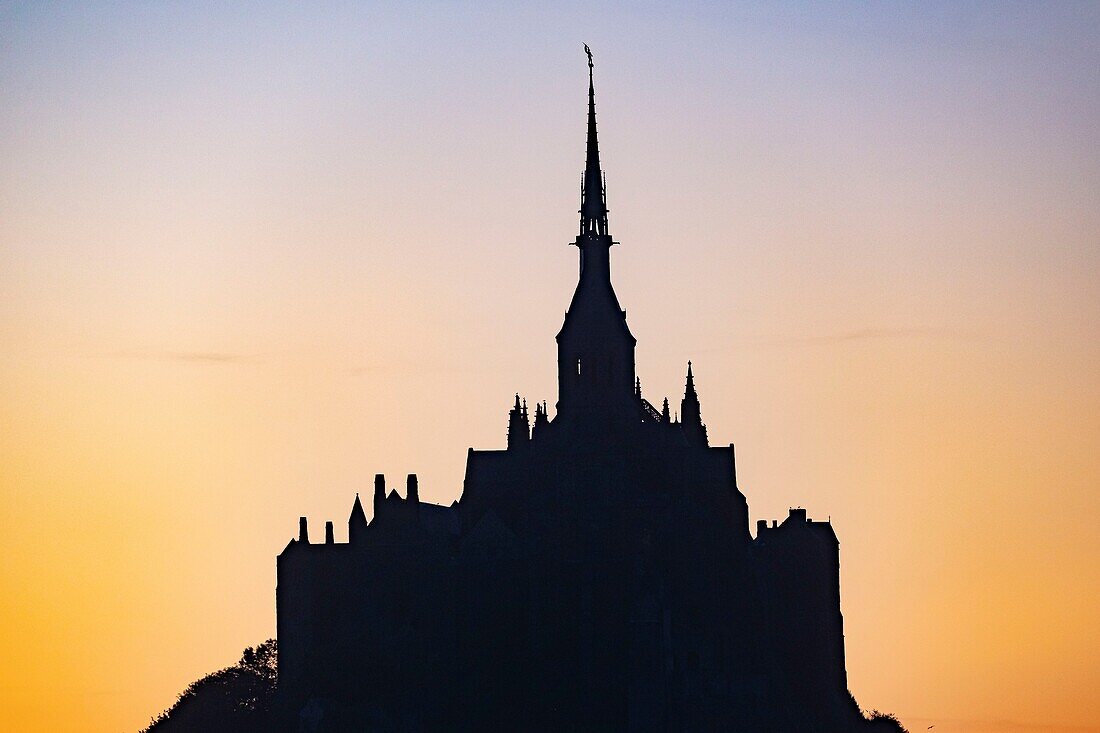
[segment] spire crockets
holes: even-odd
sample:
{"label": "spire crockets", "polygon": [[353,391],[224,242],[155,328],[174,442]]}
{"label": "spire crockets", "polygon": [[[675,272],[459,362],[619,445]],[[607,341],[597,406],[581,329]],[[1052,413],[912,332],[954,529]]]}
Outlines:
{"label": "spire crockets", "polygon": [[592,52],[586,43],[584,47],[587,55],[590,74],[586,164],[582,184],[580,218],[580,235],[608,235],[606,196],[603,175],[600,164],[595,111]]}

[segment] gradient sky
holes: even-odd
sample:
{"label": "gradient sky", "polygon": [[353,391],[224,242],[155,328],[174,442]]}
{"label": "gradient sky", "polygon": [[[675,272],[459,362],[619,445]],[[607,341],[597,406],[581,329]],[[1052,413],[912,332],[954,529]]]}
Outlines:
{"label": "gradient sky", "polygon": [[575,5],[210,3],[0,4],[0,624],[0,729],[16,731],[136,731],[188,684],[274,633],[275,558],[306,513],[316,529],[333,518],[343,539],[352,499],[379,473],[419,473],[423,499],[448,503],[458,497],[467,447],[503,447],[511,395],[555,400],[555,335],[575,282],[577,189],[583,160],[587,41],[594,49],[603,164],[607,171],[616,288],[635,336],[642,388],[651,401],[682,395],[684,363],[692,358],[711,440],[737,443],[738,477],[753,519],[783,517],[791,504],[833,521],[840,538],[849,684],[862,706],[897,712],[915,731],[1100,731],[1100,72],[1100,4],[982,3]]}

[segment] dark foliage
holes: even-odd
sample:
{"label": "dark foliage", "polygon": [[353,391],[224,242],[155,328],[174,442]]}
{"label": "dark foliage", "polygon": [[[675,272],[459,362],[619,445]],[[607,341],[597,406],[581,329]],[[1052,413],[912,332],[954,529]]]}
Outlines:
{"label": "dark foliage", "polygon": [[907,731],[895,715],[881,712],[876,710],[872,710],[866,716],[867,720],[867,724],[864,729],[869,733],[907,733]]}
{"label": "dark foliage", "polygon": [[277,642],[272,639],[257,646],[247,648],[238,663],[208,675],[188,686],[180,695],[174,705],[154,719],[142,733],[178,733],[198,731],[209,733],[260,733],[268,729],[268,715],[277,680]]}

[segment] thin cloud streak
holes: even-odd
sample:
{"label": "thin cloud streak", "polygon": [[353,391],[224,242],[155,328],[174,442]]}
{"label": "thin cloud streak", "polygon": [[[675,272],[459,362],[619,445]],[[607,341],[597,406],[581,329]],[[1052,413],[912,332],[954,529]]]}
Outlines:
{"label": "thin cloud streak", "polygon": [[971,332],[929,327],[902,327],[898,328],[863,328],[832,334],[802,337],[763,339],[764,342],[774,345],[791,346],[824,345],[866,341],[906,338],[973,339],[980,335],[975,332]]}
{"label": "thin cloud streak", "polygon": [[253,362],[260,360],[264,356],[257,354],[247,354],[228,352],[206,351],[177,351],[171,350],[151,351],[121,351],[106,355],[111,358],[122,359],[168,361],[180,363],[203,364],[223,364]]}

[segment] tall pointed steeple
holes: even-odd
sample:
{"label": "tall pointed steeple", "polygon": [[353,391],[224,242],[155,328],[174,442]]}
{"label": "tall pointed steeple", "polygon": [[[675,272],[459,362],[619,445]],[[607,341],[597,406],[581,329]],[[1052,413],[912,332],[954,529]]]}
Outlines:
{"label": "tall pointed steeple", "polygon": [[605,188],[600,163],[595,113],[592,52],[585,45],[589,68],[589,89],[586,161],[581,194],[580,231],[574,242],[580,253],[579,280],[562,327],[557,336],[559,397],[557,415],[569,421],[584,416],[588,418],[616,416],[631,419],[636,416],[634,347],[636,342],[626,323],[625,312],[620,306],[611,283],[610,249],[615,244],[608,232]]}
{"label": "tall pointed steeple", "polygon": [[603,174],[600,164],[594,97],[593,61],[591,50],[586,43],[584,47],[587,55],[590,74],[586,161],[582,182],[580,218],[580,232],[582,236],[587,234],[608,235],[606,196]]}

